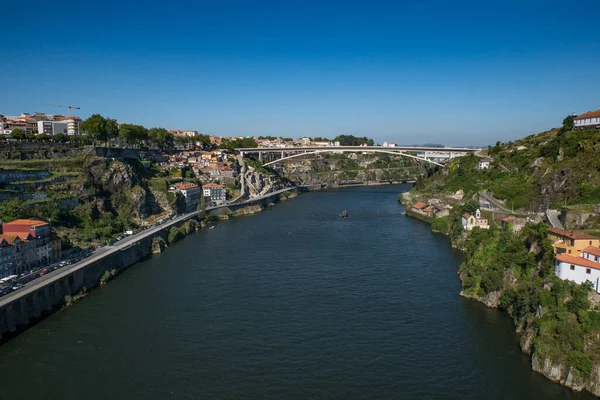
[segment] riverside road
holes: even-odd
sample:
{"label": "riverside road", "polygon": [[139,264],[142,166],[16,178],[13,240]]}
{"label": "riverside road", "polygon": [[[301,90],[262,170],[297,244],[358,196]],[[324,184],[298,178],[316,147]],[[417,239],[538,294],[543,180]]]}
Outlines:
{"label": "riverside road", "polygon": [[[191,212],[182,215],[160,225],[147,229],[136,234],[125,238],[118,242],[112,245],[96,249],[91,256],[76,263],[65,266],[59,269],[46,274],[24,285],[24,287],[0,298],[0,308],[1,308],[20,298],[36,291],[44,286],[59,280],[73,273],[74,272],[100,260],[105,257],[120,251],[156,233],[161,230],[168,228],[198,215],[198,212]],[[297,189],[297,187],[291,187],[270,193],[242,202],[235,203],[236,207],[242,204],[251,204],[264,199],[292,190]],[[217,206],[207,207],[205,211],[209,211],[227,207],[234,204],[233,203]]]}

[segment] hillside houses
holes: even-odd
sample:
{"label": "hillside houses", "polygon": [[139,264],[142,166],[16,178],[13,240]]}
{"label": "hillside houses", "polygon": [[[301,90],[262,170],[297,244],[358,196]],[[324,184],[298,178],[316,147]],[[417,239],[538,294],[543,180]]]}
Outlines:
{"label": "hillside houses", "polygon": [[411,211],[417,214],[432,218],[435,217],[441,217],[449,215],[450,206],[440,205],[436,205],[428,204],[421,202],[417,202],[411,207]]}
{"label": "hillside houses", "polygon": [[207,182],[217,179],[233,179],[237,177],[239,168],[236,162],[227,161],[227,155],[226,151],[220,150],[212,151],[184,151],[176,154],[168,155],[168,161],[162,165],[167,168],[180,168],[190,167],[198,179],[202,181]]}

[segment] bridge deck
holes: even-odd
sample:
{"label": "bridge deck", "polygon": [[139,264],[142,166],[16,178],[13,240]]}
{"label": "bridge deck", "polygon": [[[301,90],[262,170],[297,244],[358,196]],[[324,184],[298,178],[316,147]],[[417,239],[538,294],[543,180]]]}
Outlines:
{"label": "bridge deck", "polygon": [[447,152],[459,152],[464,153],[480,151],[483,149],[479,148],[444,147],[414,146],[398,146],[394,147],[374,146],[305,146],[303,147],[280,147],[258,148],[235,148],[236,151],[249,153],[270,152],[279,152],[283,151],[287,152],[306,151],[315,151],[322,150],[326,151],[347,150],[357,151],[364,150],[364,151],[375,150],[404,151],[428,151],[444,153]]}

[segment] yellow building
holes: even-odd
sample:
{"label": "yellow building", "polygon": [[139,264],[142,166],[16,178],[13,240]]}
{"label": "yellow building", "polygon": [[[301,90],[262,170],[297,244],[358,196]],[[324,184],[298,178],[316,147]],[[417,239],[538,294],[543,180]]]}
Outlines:
{"label": "yellow building", "polygon": [[548,228],[549,237],[553,244],[555,254],[570,254],[574,256],[579,256],[579,253],[588,246],[600,247],[600,238],[595,237],[580,231],[571,231],[558,228]]}

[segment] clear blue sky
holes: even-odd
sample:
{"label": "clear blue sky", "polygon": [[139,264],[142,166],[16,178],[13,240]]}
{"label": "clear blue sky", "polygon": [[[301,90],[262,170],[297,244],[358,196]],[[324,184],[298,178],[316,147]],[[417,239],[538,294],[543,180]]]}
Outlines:
{"label": "clear blue sky", "polygon": [[481,145],[514,139],[559,125],[566,114],[600,108],[600,1],[507,0],[485,1],[414,0],[410,1],[215,0],[180,3],[171,1],[157,3],[137,1],[35,1],[3,3],[3,24],[0,49],[0,114],[10,115],[36,111],[51,113],[69,110],[42,106],[46,103],[79,105],[82,119],[94,113],[145,126],[188,129],[220,135],[335,136],[339,134],[352,134],[405,144],[433,142],[451,145]]}

